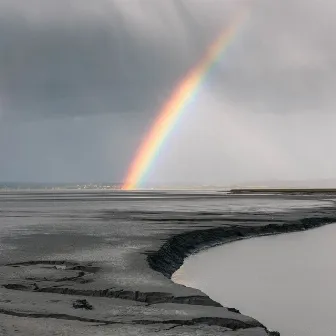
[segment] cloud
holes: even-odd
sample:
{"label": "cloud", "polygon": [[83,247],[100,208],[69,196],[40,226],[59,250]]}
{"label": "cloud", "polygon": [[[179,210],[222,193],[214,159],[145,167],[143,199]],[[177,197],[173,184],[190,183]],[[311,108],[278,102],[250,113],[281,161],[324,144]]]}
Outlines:
{"label": "cloud", "polygon": [[281,112],[333,107],[333,93],[336,86],[336,43],[330,33],[336,29],[336,25],[331,14],[335,6],[327,1],[320,2],[309,0],[272,2],[263,0],[257,2],[228,0],[224,1],[178,0],[159,2],[152,0],[145,1],[99,0],[94,2],[77,0],[45,1],[1,0],[0,5],[0,48],[6,52],[0,53],[0,90],[5,117],[14,116],[22,118],[58,116],[69,116],[136,111],[145,115],[154,115],[173,87],[200,58],[220,29],[227,24],[240,6],[251,6],[251,17],[235,40],[220,64],[209,77],[208,84],[217,94],[219,100],[224,98],[237,103],[245,103],[247,108]]}
{"label": "cloud", "polygon": [[222,63],[219,70],[213,75],[218,79],[214,83],[214,88],[234,102],[243,103],[252,110],[264,110],[269,112],[286,113],[303,112],[307,110],[331,111],[334,107],[333,93],[336,87],[336,42],[333,38],[333,33],[336,29],[336,23],[333,19],[333,15],[336,5],[328,1],[322,1],[318,2],[313,0],[304,1],[300,0],[295,2],[285,1],[275,2],[263,1],[253,8],[250,19],[243,29],[241,35],[237,37],[227,58]]}
{"label": "cloud", "polygon": [[[168,96],[175,85],[202,56],[207,47],[230,20],[241,6],[251,6],[251,14],[221,59],[209,74],[195,104],[187,109],[185,116],[167,142],[165,148],[149,175],[149,180],[215,183],[267,178],[307,178],[334,176],[336,162],[330,155],[334,141],[332,127],[334,123],[336,76],[335,5],[332,1],[303,0],[259,1],[239,0],[171,0],[167,1],[147,0],[29,0],[0,0],[0,154],[3,159],[0,168],[0,179],[11,180],[65,181],[98,180],[120,181],[139,144],[162,103]],[[320,164],[327,156],[328,164]]]}
{"label": "cloud", "polygon": [[99,0],[93,3],[88,1],[38,1],[28,2],[16,1],[1,1],[0,6],[0,48],[6,51],[0,54],[0,89],[6,114],[23,118],[32,116],[54,116],[105,113],[118,113],[128,111],[145,111],[153,113],[175,84],[200,57],[216,29],[214,24],[203,23],[201,13],[189,5],[177,0],[171,2],[137,1],[128,2]]}
{"label": "cloud", "polygon": [[131,113],[127,119],[117,114],[106,115],[80,116],[72,118],[57,119],[51,118],[22,122],[15,120],[0,123],[0,152],[1,156],[0,175],[0,182],[7,181],[64,182],[120,182],[124,176],[130,154],[137,145],[139,138],[145,127],[138,118],[133,118]]}

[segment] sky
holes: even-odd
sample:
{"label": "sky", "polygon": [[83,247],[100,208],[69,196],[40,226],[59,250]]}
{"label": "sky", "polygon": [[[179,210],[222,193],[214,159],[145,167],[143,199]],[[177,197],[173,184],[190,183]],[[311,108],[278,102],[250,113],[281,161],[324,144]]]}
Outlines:
{"label": "sky", "polygon": [[208,76],[196,100],[186,111],[169,137],[148,175],[147,183],[172,184],[214,184],[227,185],[246,181],[336,178],[336,157],[334,151],[336,118],[334,94],[336,87],[336,24],[334,20],[336,5],[330,0],[245,0],[174,0],[168,1],[146,0],[0,0],[0,182],[121,182],[137,149],[162,105],[178,82],[197,62],[220,31],[229,24],[237,11],[243,6],[250,8],[250,16],[224,55]]}

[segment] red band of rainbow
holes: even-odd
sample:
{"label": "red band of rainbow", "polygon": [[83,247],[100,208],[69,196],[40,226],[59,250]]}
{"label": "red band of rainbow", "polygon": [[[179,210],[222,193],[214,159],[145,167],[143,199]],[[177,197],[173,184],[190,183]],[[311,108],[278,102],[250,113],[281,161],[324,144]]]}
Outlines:
{"label": "red band of rainbow", "polygon": [[204,56],[198,63],[182,80],[173,91],[169,98],[163,105],[149,132],[141,144],[128,170],[122,189],[127,190],[132,190],[137,188],[144,179],[146,174],[153,162],[162,145],[165,141],[174,127],[180,116],[185,112],[187,107],[197,93],[210,70],[221,58],[243,25],[247,18],[248,11],[245,7],[235,18],[231,25],[225,28],[209,47]]}

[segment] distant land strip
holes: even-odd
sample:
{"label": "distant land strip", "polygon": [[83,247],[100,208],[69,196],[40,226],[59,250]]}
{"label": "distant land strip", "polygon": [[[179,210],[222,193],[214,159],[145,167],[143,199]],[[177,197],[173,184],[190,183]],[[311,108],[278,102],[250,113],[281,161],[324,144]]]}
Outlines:
{"label": "distant land strip", "polygon": [[230,189],[230,193],[233,194],[257,193],[267,193],[272,194],[270,193],[292,194],[336,194],[336,188],[259,188],[255,187],[257,188],[236,188]]}

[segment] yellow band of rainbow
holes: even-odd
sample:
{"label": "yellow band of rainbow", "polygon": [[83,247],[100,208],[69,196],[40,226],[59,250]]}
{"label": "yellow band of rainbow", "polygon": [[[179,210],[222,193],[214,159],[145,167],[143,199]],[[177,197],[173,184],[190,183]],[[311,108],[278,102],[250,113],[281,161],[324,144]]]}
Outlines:
{"label": "yellow band of rainbow", "polygon": [[125,190],[131,190],[136,189],[140,185],[163,144],[174,127],[179,118],[185,112],[187,107],[196,95],[207,75],[211,69],[222,56],[236,36],[246,20],[249,12],[245,7],[235,18],[233,22],[221,32],[221,33],[209,47],[204,56],[198,63],[183,79],[175,88],[169,98],[162,107],[149,132],[144,139],[139,148],[128,170],[122,189]]}

